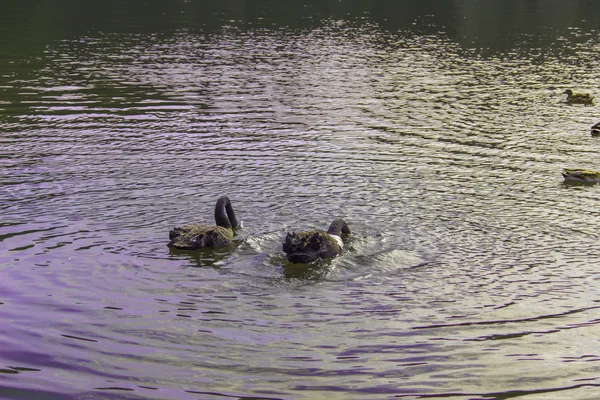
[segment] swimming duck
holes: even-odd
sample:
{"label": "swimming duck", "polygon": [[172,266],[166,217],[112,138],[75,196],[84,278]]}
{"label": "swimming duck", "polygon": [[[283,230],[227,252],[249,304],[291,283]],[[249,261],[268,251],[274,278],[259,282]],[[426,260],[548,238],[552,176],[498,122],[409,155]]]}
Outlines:
{"label": "swimming duck", "polygon": [[175,228],[169,232],[169,247],[184,250],[193,250],[203,248],[214,248],[227,245],[231,243],[233,239],[233,231],[238,225],[229,197],[223,196],[216,203],[214,216],[217,226],[199,225],[188,225]]}
{"label": "swimming duck", "polygon": [[567,89],[567,90],[563,93],[567,95],[567,97],[566,101],[570,104],[593,104],[593,98],[590,94],[584,93],[574,93],[571,89]]}
{"label": "swimming duck", "polygon": [[600,136],[600,122],[597,123],[591,127],[591,136],[596,137],[596,136]]}
{"label": "swimming duck", "polygon": [[343,248],[342,234],[350,234],[351,232],[346,222],[342,219],[336,219],[331,224],[327,232],[319,230],[305,231],[297,233],[288,233],[283,243],[283,250],[286,254],[286,258],[293,263],[309,263],[321,258],[321,259],[330,258],[340,254]]}
{"label": "swimming duck", "polygon": [[565,169],[562,173],[565,182],[576,183],[596,183],[600,182],[600,172],[590,170],[580,169]]}

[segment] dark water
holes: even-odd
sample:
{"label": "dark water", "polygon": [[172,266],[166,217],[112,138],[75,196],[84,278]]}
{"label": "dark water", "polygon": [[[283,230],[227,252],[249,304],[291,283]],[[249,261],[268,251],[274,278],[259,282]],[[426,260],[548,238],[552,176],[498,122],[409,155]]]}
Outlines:
{"label": "dark water", "polygon": [[[333,1],[326,2],[256,1],[8,2],[0,16],[0,398],[14,399],[308,399],[319,398],[600,399],[599,186],[564,186],[560,173],[563,167],[598,168],[599,140],[589,135],[589,127],[600,120],[597,106],[568,106],[562,93],[568,88],[600,95],[599,41],[600,3],[588,1]],[[244,225],[232,248],[186,254],[168,253],[168,229],[186,222],[211,222],[215,199],[227,193]],[[280,244],[287,230],[325,227],[337,216],[345,217],[353,231],[342,257],[306,268],[285,263]]]}

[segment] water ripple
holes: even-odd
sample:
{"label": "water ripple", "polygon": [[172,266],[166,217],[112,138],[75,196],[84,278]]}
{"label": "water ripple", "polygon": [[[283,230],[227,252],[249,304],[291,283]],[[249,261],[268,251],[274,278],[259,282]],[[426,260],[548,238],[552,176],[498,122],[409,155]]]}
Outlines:
{"label": "water ripple", "polygon": [[[597,106],[567,106],[562,93],[567,86],[590,91],[598,86],[598,75],[589,61],[598,49],[596,32],[558,38],[574,46],[485,55],[466,51],[443,34],[391,33],[366,23],[357,27],[332,20],[319,29],[224,29],[210,35],[179,29],[172,36],[100,33],[52,44],[28,74],[2,75],[0,158],[0,208],[6,217],[0,225],[1,313],[6,335],[0,335],[2,390],[48,394],[99,393],[108,397],[189,398],[199,395],[242,397],[303,398],[323,391],[371,397],[464,397],[499,398],[560,393],[583,397],[598,379],[591,367],[600,359],[594,347],[598,319],[596,266],[599,262],[597,186],[563,186],[559,170],[565,167],[594,168],[600,143],[589,135]],[[212,222],[215,198],[227,193],[244,225],[231,249],[190,254],[167,251],[168,229],[187,222]],[[287,264],[280,246],[286,231],[326,227],[337,216],[345,217],[353,231],[342,256],[306,268]]]}

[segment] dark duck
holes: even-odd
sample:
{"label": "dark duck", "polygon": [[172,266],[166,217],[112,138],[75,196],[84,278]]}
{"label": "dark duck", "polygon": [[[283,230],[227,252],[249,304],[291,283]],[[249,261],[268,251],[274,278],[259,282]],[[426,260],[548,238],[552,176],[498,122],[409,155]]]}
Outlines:
{"label": "dark duck", "polygon": [[283,250],[286,254],[287,260],[293,263],[309,263],[321,259],[331,258],[341,253],[343,248],[342,234],[352,234],[346,222],[342,219],[336,219],[331,224],[327,232],[319,230],[305,231],[297,233],[288,233],[283,243]]}
{"label": "dark duck", "polygon": [[600,122],[599,122],[595,124],[591,127],[591,136],[595,137],[600,136]]}
{"label": "dark duck", "polygon": [[238,223],[230,201],[228,197],[222,196],[216,203],[214,216],[216,222],[216,226],[204,225],[188,225],[177,227],[170,231],[168,247],[183,250],[194,250],[204,248],[213,248],[228,245],[233,241],[234,229],[238,227]]}
{"label": "dark duck", "polygon": [[565,183],[584,183],[591,184],[600,182],[600,172],[595,171],[591,170],[581,169],[569,169],[565,168],[562,173]]}
{"label": "dark duck", "polygon": [[590,94],[584,93],[575,93],[570,89],[568,89],[563,93],[567,95],[566,101],[570,104],[593,104],[593,98]]}

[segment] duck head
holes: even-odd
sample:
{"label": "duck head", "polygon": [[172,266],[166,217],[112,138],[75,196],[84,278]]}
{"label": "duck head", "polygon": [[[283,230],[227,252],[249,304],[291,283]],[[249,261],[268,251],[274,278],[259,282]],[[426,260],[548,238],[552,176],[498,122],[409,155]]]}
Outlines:
{"label": "duck head", "polygon": [[349,228],[347,224],[343,219],[339,218],[333,221],[329,227],[327,232],[330,236],[331,235],[341,236],[343,232],[343,234],[351,234],[350,228]]}

